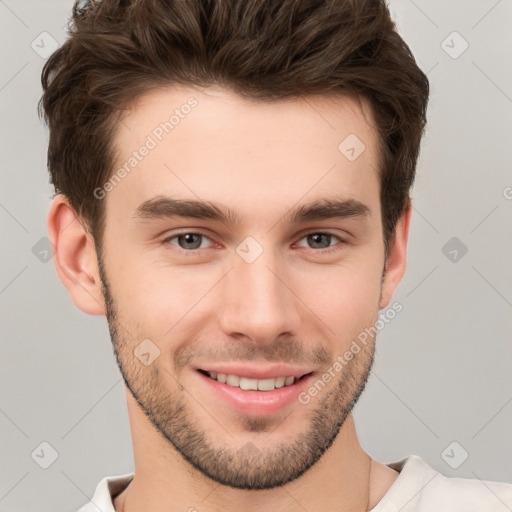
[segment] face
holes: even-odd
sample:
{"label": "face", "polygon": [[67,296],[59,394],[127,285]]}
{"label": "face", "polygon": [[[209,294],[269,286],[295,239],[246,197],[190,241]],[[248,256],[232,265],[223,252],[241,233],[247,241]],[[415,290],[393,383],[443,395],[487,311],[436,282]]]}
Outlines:
{"label": "face", "polygon": [[350,358],[345,355],[361,332],[373,325],[386,301],[381,295],[384,258],[379,196],[377,141],[368,107],[346,97],[316,97],[272,103],[251,103],[221,89],[172,89],[157,90],[141,98],[126,115],[116,134],[117,161],[118,177],[105,186],[106,226],[100,269],[109,325],[117,361],[128,388],[149,421],[174,449],[205,475],[220,483],[239,488],[272,488],[298,477],[319,460],[333,441],[364,388],[373,360],[375,340],[370,338]]}

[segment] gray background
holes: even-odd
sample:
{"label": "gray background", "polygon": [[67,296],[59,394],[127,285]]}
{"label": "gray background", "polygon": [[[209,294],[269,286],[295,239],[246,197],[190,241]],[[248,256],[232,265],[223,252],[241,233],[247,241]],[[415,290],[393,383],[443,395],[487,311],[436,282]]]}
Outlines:
{"label": "gray background", "polygon": [[[431,80],[432,92],[427,133],[424,141],[414,192],[414,211],[407,272],[394,298],[403,304],[403,311],[379,334],[376,363],[368,386],[354,412],[362,447],[382,462],[391,462],[415,453],[446,475],[512,482],[512,362],[511,325],[512,291],[511,188],[512,82],[511,0],[489,1],[392,0],[390,6],[400,31]],[[52,260],[44,262],[44,241],[51,190],[46,169],[47,133],[35,114],[45,49],[51,48],[51,37],[62,44],[72,1],[0,0],[0,30],[2,61],[0,84],[1,155],[0,217],[2,232],[2,258],[0,285],[2,343],[0,357],[0,511],[71,511],[88,501],[101,477],[133,471],[133,456],[122,381],[114,361],[105,318],[85,315],[74,306],[55,272]],[[37,457],[45,440],[59,455],[48,469],[40,468],[52,451],[43,447],[44,457]],[[442,250],[453,236],[458,240]],[[460,56],[466,40],[469,46]]]}

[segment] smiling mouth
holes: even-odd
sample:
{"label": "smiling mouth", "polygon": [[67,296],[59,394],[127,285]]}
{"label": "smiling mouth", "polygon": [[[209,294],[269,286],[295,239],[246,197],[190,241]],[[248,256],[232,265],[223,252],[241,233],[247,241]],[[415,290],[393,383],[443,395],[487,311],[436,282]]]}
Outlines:
{"label": "smiling mouth", "polygon": [[273,378],[259,379],[249,378],[232,374],[228,374],[201,370],[197,370],[202,374],[214,380],[227,385],[244,390],[267,391],[272,391],[275,389],[291,386],[305,377],[311,374],[312,372],[303,375],[299,377],[289,376],[280,376]]}

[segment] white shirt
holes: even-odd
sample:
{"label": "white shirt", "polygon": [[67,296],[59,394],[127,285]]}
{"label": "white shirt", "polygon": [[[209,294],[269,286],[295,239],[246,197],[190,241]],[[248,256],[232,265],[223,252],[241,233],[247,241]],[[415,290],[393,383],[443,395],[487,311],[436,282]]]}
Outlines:
{"label": "white shirt", "polygon": [[[432,468],[418,456],[412,455],[404,459],[387,465],[400,473],[388,491],[380,501],[370,512],[512,512],[512,484],[457,477],[447,477]],[[115,512],[113,505],[113,499],[124,490],[133,478],[134,472],[125,475],[106,477],[101,480],[97,486],[92,500],[77,512]]]}

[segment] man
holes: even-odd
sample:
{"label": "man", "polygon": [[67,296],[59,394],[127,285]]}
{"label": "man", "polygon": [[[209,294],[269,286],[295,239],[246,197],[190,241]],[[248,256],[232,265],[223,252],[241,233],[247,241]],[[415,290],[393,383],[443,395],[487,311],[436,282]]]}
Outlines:
{"label": "man", "polygon": [[415,455],[388,465],[371,458],[359,444],[351,412],[366,384],[374,360],[376,324],[384,312],[397,309],[392,296],[405,271],[411,205],[409,196],[426,119],[429,83],[392,23],[385,2],[241,0],[179,3],[162,0],[128,1],[104,0],[75,6],[70,38],[44,65],[42,107],[50,129],[48,164],[56,193],[47,218],[56,268],[74,303],[85,313],[107,317],[116,358],[125,383],[135,461],[135,473],[102,479],[91,502],[80,511],[299,511],[499,511],[512,507],[512,485],[444,477]]}

